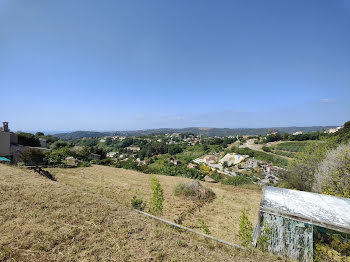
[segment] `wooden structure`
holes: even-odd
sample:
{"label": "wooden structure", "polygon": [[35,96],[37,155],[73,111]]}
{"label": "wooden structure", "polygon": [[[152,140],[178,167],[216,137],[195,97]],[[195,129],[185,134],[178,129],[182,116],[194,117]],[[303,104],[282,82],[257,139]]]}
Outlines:
{"label": "wooden structure", "polygon": [[269,246],[268,249],[272,253],[301,261],[313,261],[313,253],[314,231],[318,228],[322,228],[325,230],[332,230],[343,233],[350,234],[350,199],[308,192],[278,188],[267,186],[264,189],[259,211],[258,223],[254,231],[253,237],[254,241],[253,244],[256,245],[259,237],[267,236]]}

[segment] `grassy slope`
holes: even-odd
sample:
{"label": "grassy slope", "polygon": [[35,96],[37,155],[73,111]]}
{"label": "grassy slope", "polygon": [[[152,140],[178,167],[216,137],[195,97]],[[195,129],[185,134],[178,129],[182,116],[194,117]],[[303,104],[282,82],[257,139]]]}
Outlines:
{"label": "grassy slope", "polygon": [[[150,175],[134,171],[102,166],[94,166],[89,168],[75,169],[54,169],[50,170],[53,175],[58,178],[60,182],[95,193],[102,194],[112,200],[117,201],[126,206],[130,206],[131,198],[135,195],[146,201],[148,207],[148,202],[151,197],[150,182]],[[237,236],[239,227],[238,222],[241,211],[245,207],[250,209],[249,216],[252,222],[256,223],[261,194],[261,189],[254,187],[250,189],[225,185],[203,183],[208,187],[212,188],[217,197],[213,202],[205,204],[201,209],[184,221],[184,225],[194,228],[198,226],[198,219],[201,218],[207,223],[213,235],[231,242],[239,243]],[[182,181],[190,181],[190,179],[179,177],[172,177],[159,175],[158,177],[165,193],[164,212],[163,218],[173,221],[183,212],[185,212],[194,206],[194,202],[179,197],[175,197],[173,193],[175,184]]]}
{"label": "grassy slope", "polygon": [[[141,192],[145,189],[139,184],[148,184],[148,176],[134,172],[104,167],[96,167],[81,169],[56,169],[52,171],[57,177],[59,182],[53,182],[29,171],[6,166],[0,165],[0,260],[29,261],[140,261],[163,260],[170,261],[275,261],[276,257],[256,251],[243,251],[204,241],[201,237],[188,233],[176,230],[170,227],[140,215],[122,204],[129,204],[129,199],[137,188]],[[218,195],[218,203],[235,201],[233,195],[222,196],[230,189],[216,185],[212,187]],[[172,184],[171,177],[159,177],[167,193]],[[208,222],[218,214],[215,207],[208,207],[207,213],[212,212],[216,214],[208,214]],[[233,215],[229,207],[220,215],[228,219]],[[238,196],[242,199],[249,191],[245,189],[236,189],[242,191]],[[171,206],[166,203],[165,214],[170,213]],[[247,199],[240,205],[250,204]],[[143,193],[145,197],[149,195],[148,191]],[[177,209],[182,209],[179,201]],[[166,192],[166,201],[169,202],[168,195]],[[217,224],[224,222],[220,218]],[[213,227],[213,236],[215,231]]]}

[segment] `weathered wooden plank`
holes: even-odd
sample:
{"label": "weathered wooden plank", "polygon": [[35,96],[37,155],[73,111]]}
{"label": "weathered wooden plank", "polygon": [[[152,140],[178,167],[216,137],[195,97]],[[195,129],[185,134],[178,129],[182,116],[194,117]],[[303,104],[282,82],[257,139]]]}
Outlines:
{"label": "weathered wooden plank", "polygon": [[286,211],[282,211],[266,207],[260,207],[260,211],[262,212],[276,215],[281,216],[292,219],[297,221],[311,224],[326,228],[332,229],[337,231],[346,233],[350,233],[350,228],[342,227],[333,225],[328,223],[324,223],[316,220],[312,220],[306,217],[304,217],[301,215],[296,216]]}

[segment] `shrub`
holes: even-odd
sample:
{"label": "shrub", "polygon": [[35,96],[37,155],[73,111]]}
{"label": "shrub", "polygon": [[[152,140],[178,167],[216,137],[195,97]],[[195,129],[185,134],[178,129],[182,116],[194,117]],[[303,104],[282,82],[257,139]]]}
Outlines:
{"label": "shrub", "polygon": [[266,252],[268,251],[268,248],[269,246],[272,233],[272,229],[269,225],[265,224],[264,224],[262,228],[262,231],[257,241],[257,246],[261,251]]}
{"label": "shrub", "polygon": [[192,181],[188,183],[178,183],[175,187],[174,192],[175,196],[183,196],[192,200],[204,200],[209,201],[215,198],[215,194],[212,190],[212,189],[202,186],[198,181]]}
{"label": "shrub", "polygon": [[59,141],[56,141],[50,145],[50,148],[54,150],[59,150],[57,149],[68,147],[69,145],[69,143],[65,141],[57,140]]}
{"label": "shrub", "polygon": [[311,191],[312,186],[314,182],[314,176],[320,162],[323,161],[330,146],[328,143],[309,142],[302,152],[297,153],[294,158],[290,163],[288,167],[288,171],[284,175],[284,179],[288,184],[290,188],[292,188],[304,191]]}
{"label": "shrub", "polygon": [[164,195],[163,190],[159,181],[155,176],[153,176],[151,177],[151,181],[152,199],[151,197],[149,212],[155,215],[162,215],[163,211],[163,209]]}
{"label": "shrub", "polygon": [[211,232],[208,226],[203,219],[199,219],[199,226],[201,230],[202,230],[204,234],[210,235],[211,233]]}
{"label": "shrub", "polygon": [[266,146],[264,146],[262,147],[263,151],[267,152],[271,152],[271,148]]}
{"label": "shrub", "polygon": [[43,163],[45,155],[40,151],[38,150],[31,149],[26,151],[21,155],[21,159],[25,164],[26,165],[38,165]]}
{"label": "shrub", "polygon": [[253,226],[249,219],[247,215],[248,210],[247,209],[243,209],[241,215],[239,219],[239,232],[238,236],[242,245],[242,246],[247,247],[251,245],[252,241]]}
{"label": "shrub", "polygon": [[174,155],[182,152],[183,151],[182,147],[177,144],[172,144],[174,145],[169,145],[168,148],[168,152],[170,155]]}
{"label": "shrub", "polygon": [[142,211],[144,210],[146,205],[145,204],[142,199],[140,199],[135,196],[134,195],[131,201],[131,204],[133,208],[138,210]]}
{"label": "shrub", "polygon": [[280,150],[292,152],[299,152],[303,151],[308,144],[310,142],[286,142],[278,144],[274,147],[278,150]]}
{"label": "shrub", "polygon": [[18,139],[18,143],[21,145],[36,147],[40,147],[40,143],[39,139],[32,134],[30,133],[21,132],[17,132]]}
{"label": "shrub", "polygon": [[335,149],[328,152],[325,158],[319,165],[316,171],[315,176],[315,180],[313,186],[313,190],[319,193],[322,193],[344,197],[350,198],[350,143],[340,146]]}
{"label": "shrub", "polygon": [[89,167],[92,165],[90,163],[86,161],[81,161],[83,162],[78,162],[77,167]]}
{"label": "shrub", "polygon": [[105,158],[105,159],[100,160],[99,164],[101,165],[110,166],[115,166],[115,161],[113,159],[109,158]]}
{"label": "shrub", "polygon": [[208,166],[204,165],[200,165],[200,170],[204,172],[210,172],[211,170],[212,169]]}
{"label": "shrub", "polygon": [[244,184],[250,184],[252,183],[251,178],[246,175],[242,174],[235,176],[226,178],[226,179],[222,181],[222,184],[229,185],[234,185],[236,186]]}
{"label": "shrub", "polygon": [[65,159],[66,157],[71,156],[76,157],[76,156],[73,151],[72,153],[68,147],[62,147],[64,148],[59,148],[59,149],[47,152],[45,152],[47,158],[50,162],[51,163],[62,163]]}

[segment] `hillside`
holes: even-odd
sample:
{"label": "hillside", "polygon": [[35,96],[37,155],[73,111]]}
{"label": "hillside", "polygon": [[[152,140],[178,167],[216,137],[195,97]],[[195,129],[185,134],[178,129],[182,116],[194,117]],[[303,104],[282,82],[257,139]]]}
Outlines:
{"label": "hillside", "polygon": [[[58,181],[54,182],[35,174],[31,171],[0,165],[0,260],[33,261],[140,261],[275,261],[277,257],[257,251],[243,251],[206,241],[194,234],[177,230],[136,213],[129,206],[130,197],[137,192],[139,196],[149,197],[148,175],[135,172],[105,167],[95,166],[90,168],[64,169],[54,169],[50,170],[56,177]],[[248,189],[211,185],[218,196],[216,202],[200,211],[201,215],[208,223],[213,235],[233,240],[237,221],[236,212],[244,206],[251,206],[255,209],[260,193],[255,189]],[[174,216],[183,208],[181,200],[171,196],[171,188],[180,178],[159,176],[165,191],[165,217],[170,218]],[[172,205],[177,206],[177,211],[171,212]],[[250,216],[253,217],[256,210],[252,210]],[[224,209],[226,204],[233,203]],[[186,223],[191,224],[193,218]],[[214,217],[219,217],[214,222]],[[222,230],[229,232],[225,234]]]}
{"label": "hillside", "polygon": [[55,134],[55,136],[64,139],[71,139],[87,137],[100,137],[116,135],[119,136],[130,136],[153,135],[159,135],[169,133],[192,133],[196,135],[211,136],[225,136],[248,135],[265,135],[272,131],[276,131],[282,133],[293,133],[299,131],[301,131],[305,133],[317,131],[323,131],[323,130],[335,127],[336,126],[312,126],[310,127],[282,127],[260,128],[206,128],[194,127],[175,129],[177,128],[164,128],[143,130],[123,131],[100,132],[88,131],[78,131],[65,133],[61,133]]}

